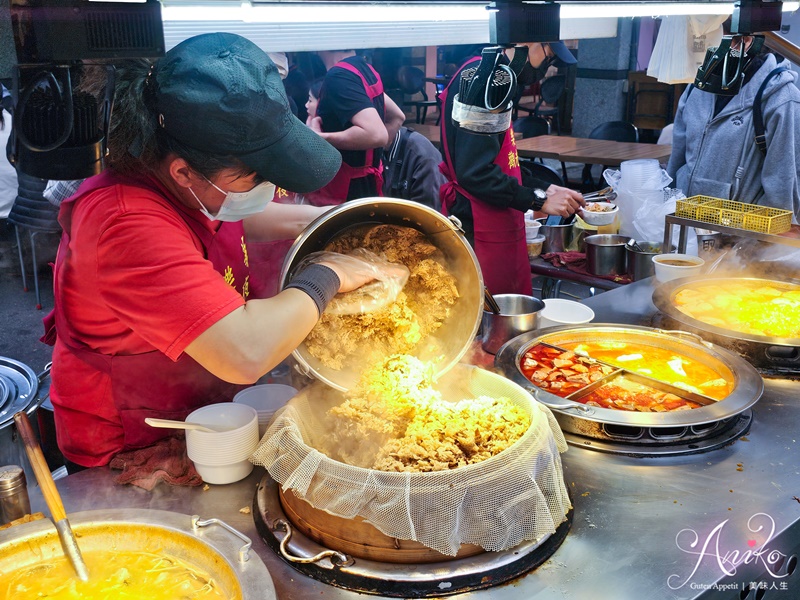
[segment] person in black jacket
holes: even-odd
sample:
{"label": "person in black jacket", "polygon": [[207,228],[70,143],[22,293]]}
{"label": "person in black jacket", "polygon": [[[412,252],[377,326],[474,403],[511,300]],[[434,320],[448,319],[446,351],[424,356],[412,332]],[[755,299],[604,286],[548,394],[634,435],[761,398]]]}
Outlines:
{"label": "person in black jacket", "polygon": [[424,135],[402,126],[396,136],[385,149],[383,192],[385,196],[416,201],[439,211],[441,207],[440,196],[440,188],[447,181],[438,168],[442,158],[439,151]]}
{"label": "person in black jacket", "polygon": [[[485,283],[492,294],[514,293],[531,295],[532,289],[524,226],[524,213],[531,210],[567,217],[578,211],[585,202],[578,192],[525,176],[521,170],[510,120],[511,107],[481,107],[456,100],[462,79],[471,82],[471,73],[478,67],[480,59],[476,57],[463,64],[439,97],[443,104],[441,131],[443,161],[442,170],[448,180],[441,192],[442,209],[459,219],[467,237],[474,248],[482,269]],[[540,79],[552,63],[573,64],[577,61],[562,42],[528,44],[527,62],[519,75],[517,85],[524,85]],[[501,55],[495,64],[506,65],[510,62]],[[481,92],[491,84],[487,82],[478,86]],[[509,87],[508,98],[513,98],[513,87]],[[480,101],[485,103],[486,94],[480,93]]]}

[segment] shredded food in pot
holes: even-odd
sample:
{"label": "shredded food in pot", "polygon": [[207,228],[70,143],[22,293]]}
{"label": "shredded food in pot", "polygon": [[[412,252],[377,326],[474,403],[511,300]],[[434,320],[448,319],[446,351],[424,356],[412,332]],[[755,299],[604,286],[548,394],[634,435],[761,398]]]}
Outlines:
{"label": "shredded food in pot", "polygon": [[223,599],[226,595],[209,575],[177,557],[159,552],[137,551],[117,551],[110,549],[106,551],[91,551],[82,553],[90,575],[89,581],[80,581],[66,557],[60,557],[4,573],[0,580],[0,598],[7,599],[46,598],[56,600],[91,600],[95,599],[144,600]]}
{"label": "shredded food in pot", "polygon": [[455,277],[448,271],[443,254],[423,233],[413,228],[393,225],[369,225],[355,228],[342,234],[327,245],[324,250],[348,254],[359,248],[364,248],[380,256],[389,262],[402,264],[409,268],[411,276],[396,301],[377,311],[352,315],[324,314],[304,342],[308,352],[329,368],[340,370],[355,357],[361,364],[374,364],[393,354],[408,354],[427,337],[435,332],[449,316],[459,296]]}
{"label": "shredded food in pot", "polygon": [[329,455],[350,464],[383,471],[412,472],[443,471],[481,462],[503,451],[519,439],[530,428],[530,418],[522,408],[505,397],[494,398],[485,396],[453,402],[446,401],[433,387],[433,366],[408,355],[396,355],[364,373],[356,387],[346,393],[344,403],[329,410],[328,416],[335,420]]}

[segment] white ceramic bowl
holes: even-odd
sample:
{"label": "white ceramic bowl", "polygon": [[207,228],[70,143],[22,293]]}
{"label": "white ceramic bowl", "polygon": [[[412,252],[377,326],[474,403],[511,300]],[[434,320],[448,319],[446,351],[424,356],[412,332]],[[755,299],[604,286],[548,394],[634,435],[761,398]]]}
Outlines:
{"label": "white ceramic bowl", "polygon": [[534,221],[526,220],[525,223],[525,230],[526,240],[531,240],[539,236],[539,231],[542,224],[538,221],[532,220]]}
{"label": "white ceramic bowl", "polygon": [[256,409],[258,417],[259,437],[263,436],[272,417],[277,410],[282,407],[293,397],[297,394],[297,390],[289,385],[279,384],[262,384],[252,386],[241,391],[234,397],[233,402],[247,405]]}
{"label": "white ceramic bowl", "polygon": [[252,472],[254,465],[248,460],[245,460],[226,465],[205,465],[194,461],[195,468],[205,483],[214,484],[227,484],[239,481],[245,478]]}
{"label": "white ceramic bowl", "polygon": [[544,299],[545,308],[541,310],[539,321],[539,328],[582,324],[590,322],[594,319],[595,315],[592,309],[579,302],[563,299]]}
{"label": "white ceramic bowl", "polygon": [[[590,225],[597,226],[608,225],[612,223],[619,211],[618,207],[614,204],[609,202],[587,202],[587,206],[583,208],[580,214],[581,219]],[[590,210],[591,207],[601,208],[604,210]]]}
{"label": "white ceramic bowl", "polygon": [[701,272],[705,263],[703,259],[693,255],[685,254],[659,254],[652,257],[655,268],[655,274],[656,280],[663,283],[669,281],[680,278],[699,275]]}
{"label": "white ceramic bowl", "polygon": [[230,402],[205,406],[192,412],[187,417],[185,421],[205,425],[218,430],[214,432],[205,432],[193,430],[186,430],[187,456],[196,464],[223,466],[239,463],[249,457],[257,446],[259,440],[257,411],[250,406]]}

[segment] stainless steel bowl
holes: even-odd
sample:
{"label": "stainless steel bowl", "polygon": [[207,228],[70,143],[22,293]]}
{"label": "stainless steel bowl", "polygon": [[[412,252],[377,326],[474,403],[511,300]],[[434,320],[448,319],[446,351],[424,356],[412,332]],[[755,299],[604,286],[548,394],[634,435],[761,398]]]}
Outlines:
{"label": "stainless steel bowl", "polygon": [[[460,224],[421,204],[411,201],[386,198],[366,198],[347,202],[329,211],[311,223],[292,245],[283,266],[281,277],[281,287],[285,286],[301,259],[312,252],[322,251],[329,242],[351,228],[372,224],[389,224],[414,228],[425,234],[444,254],[449,271],[455,276],[459,297],[449,317],[436,332],[436,343],[418,344],[416,357],[425,361],[436,361],[440,373],[447,371],[462,358],[477,333],[482,314],[484,287],[481,271],[474,252],[461,231]],[[363,365],[357,364],[347,365],[340,371],[324,365],[301,344],[292,354],[307,373],[339,390],[346,390],[354,385]]]}

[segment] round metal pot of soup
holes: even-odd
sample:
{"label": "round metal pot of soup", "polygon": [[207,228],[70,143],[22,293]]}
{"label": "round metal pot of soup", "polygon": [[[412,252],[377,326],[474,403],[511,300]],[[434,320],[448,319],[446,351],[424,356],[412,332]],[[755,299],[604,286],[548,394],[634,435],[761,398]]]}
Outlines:
{"label": "round metal pot of soup", "polygon": [[89,572],[89,580],[85,582],[78,579],[64,554],[57,532],[50,520],[42,519],[14,526],[0,532],[0,597],[59,598],[58,589],[76,592],[62,597],[101,598],[123,596],[145,598],[149,600],[177,600],[190,597],[199,600],[273,600],[277,598],[272,580],[262,560],[251,549],[248,539],[221,526],[215,518],[206,520],[174,512],[145,509],[109,509],[73,513],[68,516]]}
{"label": "round metal pot of soup", "polygon": [[308,374],[341,391],[353,386],[363,368],[377,357],[395,354],[409,354],[421,360],[434,362],[438,372],[443,373],[460,361],[477,333],[483,310],[483,279],[476,256],[460,228],[460,224],[417,202],[383,198],[367,198],[347,202],[325,213],[307,227],[290,248],[281,273],[281,287],[287,285],[303,258],[314,252],[327,251],[346,253],[362,248],[385,257],[389,262],[403,263],[412,271],[408,281],[395,302],[368,315],[334,315],[326,311],[312,332],[293,353],[300,367]]}
{"label": "round metal pot of soup", "polygon": [[625,245],[629,238],[619,235],[601,234],[589,236],[585,238],[587,265],[588,273],[601,276],[616,275],[625,275],[627,268],[627,254]]}

